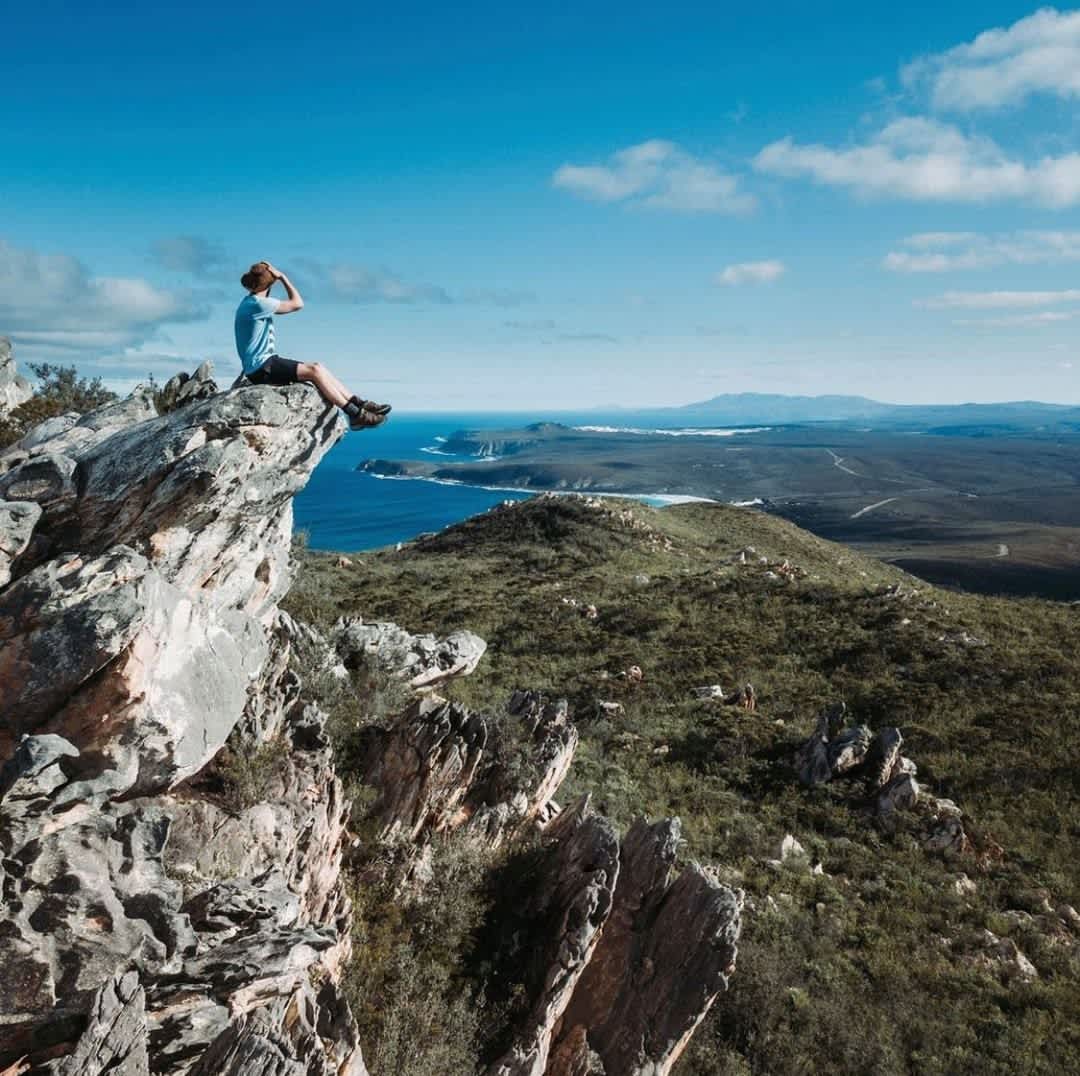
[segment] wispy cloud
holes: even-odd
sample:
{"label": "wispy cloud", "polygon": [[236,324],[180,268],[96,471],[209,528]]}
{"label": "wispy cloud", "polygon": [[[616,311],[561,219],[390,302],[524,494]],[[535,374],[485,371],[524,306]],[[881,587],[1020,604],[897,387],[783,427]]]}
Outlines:
{"label": "wispy cloud", "polygon": [[930,309],[1022,309],[1080,303],[1080,289],[1053,291],[949,291],[932,298],[916,300],[915,305]]}
{"label": "wispy cloud", "polygon": [[297,264],[314,282],[314,287],[325,300],[359,304],[384,303],[418,305],[447,305],[456,303],[513,307],[532,301],[535,297],[530,292],[493,288],[472,288],[454,292],[439,284],[409,280],[386,268],[372,267],[350,263],[323,263],[310,259],[300,259]]}
{"label": "wispy cloud", "polygon": [[447,304],[452,302],[452,298],[443,287],[429,283],[408,281],[386,269],[374,269],[359,265],[339,263],[325,267],[319,273],[328,290],[328,297],[338,301],[356,303]]}
{"label": "wispy cloud", "polygon": [[202,320],[209,315],[209,306],[189,293],[162,290],[144,279],[96,276],[76,258],[66,254],[45,254],[29,248],[18,248],[0,239],[0,330],[37,354],[62,350],[73,351],[136,346],[152,337],[163,324]]}
{"label": "wispy cloud", "polygon": [[154,243],[151,248],[151,255],[158,264],[169,270],[194,274],[201,273],[224,263],[225,257],[223,249],[218,245],[202,237],[188,235],[163,238]]}
{"label": "wispy cloud", "polygon": [[1060,12],[1053,8],[1043,8],[1007,27],[990,29],[977,35],[973,40],[942,52],[919,58],[901,69],[902,80],[909,89],[927,92],[932,106],[937,109],[961,112],[996,109],[1019,104],[1035,95],[1044,94],[1066,99],[1080,97],[1080,11]]}
{"label": "wispy cloud", "polygon": [[503,322],[504,327],[520,331],[530,332],[545,331],[549,331],[553,330],[557,327],[557,323],[552,319],[536,319],[532,320],[508,320]]}
{"label": "wispy cloud", "polygon": [[1042,327],[1074,319],[1075,314],[1071,313],[1052,311],[1040,311],[1035,313],[978,319],[955,319],[952,324],[966,326],[1009,327]]}
{"label": "wispy cloud", "polygon": [[1028,230],[996,235],[987,235],[966,232],[946,233],[923,233],[910,236],[901,241],[904,249],[889,252],[883,260],[884,267],[892,271],[908,273],[929,273],[984,268],[1007,264],[1032,264],[1080,261],[1080,232]]}
{"label": "wispy cloud", "polygon": [[1080,203],[1080,152],[1026,162],[1011,157],[989,137],[963,133],[958,127],[925,117],[907,117],[893,121],[864,143],[835,149],[821,144],[798,144],[790,136],[767,146],[753,159],[758,171],[788,177],[806,177],[822,185],[846,188],[864,196],[889,196],[918,201],[982,203],[1005,200],[1018,200],[1060,209]]}
{"label": "wispy cloud", "polygon": [[504,307],[513,307],[533,302],[536,298],[535,294],[529,291],[493,288],[472,288],[463,290],[457,294],[454,301],[470,304],[489,305]]}
{"label": "wispy cloud", "polygon": [[620,202],[652,209],[688,212],[710,212],[737,215],[748,213],[756,207],[757,201],[753,195],[742,190],[739,179],[710,162],[694,156],[671,141],[654,139],[621,149],[602,164],[564,164],[552,176],[553,185],[594,201],[613,203]]}
{"label": "wispy cloud", "polygon": [[716,282],[726,286],[734,286],[750,283],[770,283],[776,281],[787,271],[783,262],[778,260],[764,260],[751,262],[736,263],[726,267],[716,275]]}
{"label": "wispy cloud", "polygon": [[558,339],[565,341],[576,342],[599,342],[615,344],[619,343],[619,339],[611,334],[596,332],[569,332],[559,334]]}

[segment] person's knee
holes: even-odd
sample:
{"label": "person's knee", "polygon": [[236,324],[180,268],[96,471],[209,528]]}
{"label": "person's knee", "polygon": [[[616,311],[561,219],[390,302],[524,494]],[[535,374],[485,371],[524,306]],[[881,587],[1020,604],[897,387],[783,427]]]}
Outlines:
{"label": "person's knee", "polygon": [[308,381],[320,379],[325,374],[325,367],[320,363],[301,363],[297,368],[297,375],[299,379]]}

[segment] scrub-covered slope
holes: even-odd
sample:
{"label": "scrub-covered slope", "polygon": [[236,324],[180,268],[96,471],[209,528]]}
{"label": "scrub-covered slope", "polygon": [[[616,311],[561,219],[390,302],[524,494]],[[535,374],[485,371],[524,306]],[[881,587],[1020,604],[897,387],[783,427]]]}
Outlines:
{"label": "scrub-covered slope", "polygon": [[[475,708],[524,686],[566,697],[581,737],[560,800],[585,792],[621,828],[641,815],[682,818],[681,860],[717,865],[722,879],[748,893],[738,970],[676,1069],[677,1073],[1059,1073],[1080,1068],[1079,870],[1075,850],[1080,814],[1075,758],[1080,747],[1080,626],[1074,606],[947,593],[767,515],[720,505],[688,505],[659,511],[620,502],[550,497],[504,507],[398,550],[339,558],[307,553],[287,605],[294,614],[327,626],[343,614],[393,618],[409,630],[472,630],[488,641],[487,653],[474,675],[447,688],[450,699]],[[456,992],[504,987],[514,976],[485,966],[468,945],[424,959],[445,963]]]}

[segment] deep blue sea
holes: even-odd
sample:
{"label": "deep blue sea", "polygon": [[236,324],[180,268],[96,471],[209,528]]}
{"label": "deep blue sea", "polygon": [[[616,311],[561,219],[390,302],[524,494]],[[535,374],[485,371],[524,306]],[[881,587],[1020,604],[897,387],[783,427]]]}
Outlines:
{"label": "deep blue sea", "polygon": [[[485,510],[506,499],[524,499],[529,494],[438,483],[422,479],[379,478],[356,470],[357,464],[368,458],[439,461],[465,458],[431,454],[441,450],[440,439],[459,429],[517,428],[536,421],[557,421],[572,425],[639,426],[648,422],[647,416],[622,412],[607,415],[593,411],[583,414],[491,414],[395,413],[385,425],[374,430],[348,433],[326,456],[294,503],[296,529],[306,531],[312,549],[350,551],[376,548],[407,540],[424,531],[435,531]],[[654,503],[663,503],[662,499],[647,498]]]}

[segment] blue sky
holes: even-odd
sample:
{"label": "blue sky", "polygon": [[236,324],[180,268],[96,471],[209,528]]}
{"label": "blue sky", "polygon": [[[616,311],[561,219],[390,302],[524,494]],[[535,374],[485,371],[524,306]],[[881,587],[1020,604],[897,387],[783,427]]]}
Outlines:
{"label": "blue sky", "polygon": [[223,378],[235,370],[230,320],[245,265],[266,257],[291,273],[308,303],[277,326],[283,355],[327,362],[361,393],[422,410],[547,409],[685,403],[725,392],[857,393],[902,403],[1023,398],[1080,403],[1080,111],[1080,12],[1009,3],[772,5],[577,3],[572,5],[438,4],[89,5],[43,1],[5,13],[4,165],[0,179],[0,332],[13,338],[19,360],[65,361],[124,386],[213,358]]}

